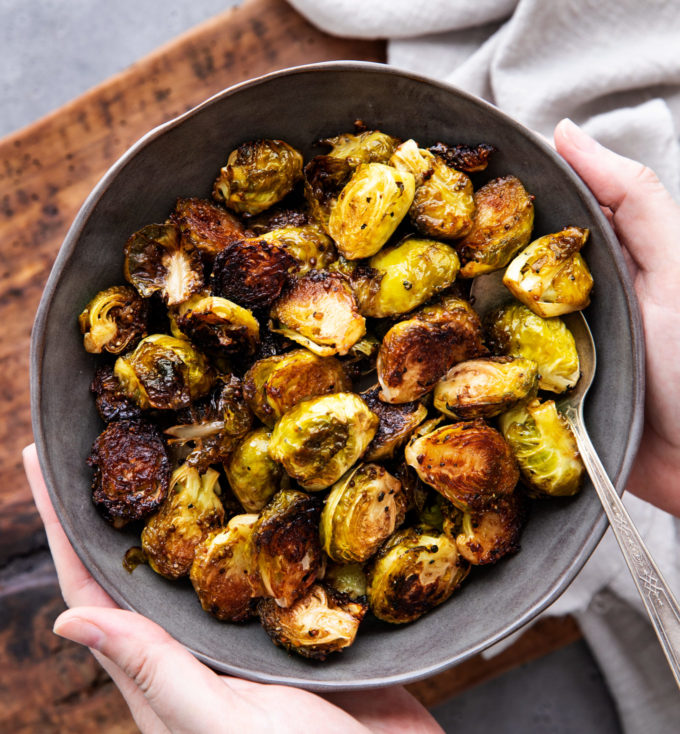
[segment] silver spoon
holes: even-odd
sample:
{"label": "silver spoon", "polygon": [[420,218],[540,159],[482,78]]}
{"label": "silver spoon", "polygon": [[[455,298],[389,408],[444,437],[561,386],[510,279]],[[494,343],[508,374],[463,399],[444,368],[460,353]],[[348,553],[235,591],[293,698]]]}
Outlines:
{"label": "silver spoon", "polygon": [[[676,682],[680,687],[680,607],[642,540],[605,470],[589,437],[584,421],[583,410],[584,398],[592,383],[596,367],[596,352],[593,337],[585,318],[579,311],[562,317],[575,339],[580,362],[581,376],[576,386],[559,401],[560,412],[565,416],[575,436],[580,453],[600,500],[667,659]],[[482,318],[493,309],[514,299],[502,282],[503,271],[496,271],[474,279],[472,290],[473,306]]]}

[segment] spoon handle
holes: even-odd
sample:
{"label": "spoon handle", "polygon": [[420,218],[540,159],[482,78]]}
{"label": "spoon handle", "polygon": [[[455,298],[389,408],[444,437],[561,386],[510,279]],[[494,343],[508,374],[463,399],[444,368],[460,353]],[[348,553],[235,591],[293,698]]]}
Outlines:
{"label": "spoon handle", "polygon": [[584,463],[601,501],[611,526],[647,611],[677,683],[680,687],[680,607],[648,551],[611,482],[596,452],[585,428],[582,416],[575,407],[570,406],[563,412],[574,433]]}

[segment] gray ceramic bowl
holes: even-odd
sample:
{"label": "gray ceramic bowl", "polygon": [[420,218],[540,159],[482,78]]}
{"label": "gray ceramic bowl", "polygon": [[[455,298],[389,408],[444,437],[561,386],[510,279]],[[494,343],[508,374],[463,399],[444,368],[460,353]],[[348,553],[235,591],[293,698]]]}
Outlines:
{"label": "gray ceramic bowl", "polygon": [[189,584],[170,583],[143,566],[130,575],[121,566],[124,552],[139,541],[132,533],[114,531],[99,517],[90,500],[90,471],[85,462],[94,439],[103,428],[88,389],[95,360],[83,350],[75,317],[96,291],[122,281],[122,247],[128,235],[148,223],[163,221],[178,196],[209,196],[213,180],[230,150],[245,139],[279,136],[310,155],[312,141],[351,129],[356,119],[405,139],[411,136],[427,146],[438,141],[492,143],[499,149],[485,177],[514,173],[536,197],[536,233],[547,233],[572,223],[592,229],[586,255],[597,283],[587,316],[599,351],[598,373],[587,403],[586,422],[605,466],[620,489],[625,482],[640,436],[643,392],[642,341],[638,311],[617,242],[592,196],[564,162],[538,137],[491,106],[448,85],[376,64],[336,62],[281,71],[228,89],[188,113],[148,133],[111,168],[85,202],[63,244],[43,296],[33,334],[31,378],[33,425],[41,463],[55,508],[78,555],[97,580],[120,605],[153,618],[196,655],[217,670],[260,681],[286,683],[319,690],[362,688],[409,681],[433,674],[481,650],[519,628],[552,602],[577,574],[603,534],[606,522],[590,485],[573,500],[538,503],[523,536],[521,553],[492,568],[476,571],[451,600],[413,624],[398,627],[367,621],[353,647],[323,663],[311,663],[274,647],[257,623],[242,625],[220,624],[202,611]]}

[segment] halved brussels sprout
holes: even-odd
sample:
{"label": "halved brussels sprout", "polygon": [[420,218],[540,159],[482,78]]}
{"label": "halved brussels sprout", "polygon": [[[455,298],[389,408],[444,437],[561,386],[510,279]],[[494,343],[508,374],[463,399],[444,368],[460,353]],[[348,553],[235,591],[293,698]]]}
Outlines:
{"label": "halved brussels sprout", "polygon": [[331,207],[328,225],[328,230],[341,254],[348,259],[358,259],[373,256],[386,243],[408,211],[414,197],[415,183],[413,175],[407,171],[400,171],[381,163],[365,163],[358,167]]}
{"label": "halved brussels sprout", "polygon": [[303,158],[299,152],[288,144],[280,140],[264,139],[245,142],[230,153],[226,166],[222,168],[213,188],[213,196],[235,212],[250,215],[258,214],[284,198],[302,177]]}
{"label": "halved brussels sprout", "polygon": [[448,165],[455,169],[469,173],[482,171],[486,169],[488,165],[488,158],[498,150],[492,145],[483,143],[475,145],[467,145],[463,144],[449,145],[439,142],[435,145],[430,147],[429,151],[443,158]]}
{"label": "halved brussels sprout", "polygon": [[320,145],[329,145],[331,149],[328,155],[334,158],[345,160],[353,169],[364,163],[386,163],[400,142],[397,138],[377,130],[365,130],[355,134],[347,133],[318,141]]}
{"label": "halved brussels sprout", "polygon": [[205,352],[221,355],[230,354],[251,355],[255,352],[259,339],[259,323],[250,311],[223,297],[199,295],[193,296],[178,306],[173,315],[176,324],[180,331]]}
{"label": "halved brussels sprout", "polygon": [[262,591],[254,566],[250,545],[252,530],[258,518],[256,514],[243,514],[232,517],[226,527],[210,532],[195,549],[195,555],[190,571],[190,579],[204,610],[220,620],[236,622],[244,621],[253,615],[254,599],[262,595]]}
{"label": "halved brussels sprout", "polygon": [[142,411],[135,401],[124,393],[118,380],[115,376],[111,366],[106,365],[97,369],[95,376],[91,384],[90,389],[95,396],[96,408],[103,421],[107,423],[119,420],[134,420],[142,417]]}
{"label": "halved brussels sprout", "polygon": [[323,580],[325,585],[331,587],[337,591],[348,596],[353,600],[357,600],[365,598],[367,589],[367,578],[362,566],[356,563],[346,564],[336,563],[330,560],[326,563],[326,569]]}
{"label": "halved brussels sprout", "polygon": [[158,429],[155,425],[142,420],[134,421],[121,420],[110,423],[94,442],[88,463],[94,470],[92,481],[93,501],[104,517],[116,527],[120,528],[130,521],[142,519],[156,511],[167,495],[169,483],[170,466],[165,447]]}
{"label": "halved brussels sprout", "polygon": [[369,585],[367,590],[370,607],[374,615],[384,621],[397,624],[412,622],[436,606],[446,601],[460,585],[469,571],[469,565],[460,556],[455,543],[444,534],[426,525],[397,531],[382,548],[368,571]]}
{"label": "halved brussels sprout", "polygon": [[202,289],[204,284],[203,266],[199,250],[182,240],[174,223],[148,225],[132,235],[125,245],[124,273],[126,280],[131,283],[142,297],[147,298],[158,292],[168,306],[177,305]]}
{"label": "halved brussels sprout", "polygon": [[245,238],[245,229],[242,223],[231,213],[207,200],[196,198],[179,198],[170,218],[179,228],[183,242],[197,249],[207,264],[211,264],[218,253],[233,241]]}
{"label": "halved brussels sprout", "polygon": [[324,269],[338,257],[333,242],[318,223],[309,223],[304,225],[294,226],[289,226],[271,230],[261,235],[260,239],[282,248],[295,259],[296,263],[294,270],[297,275],[303,275],[312,270]]}
{"label": "halved brussels sprout", "polygon": [[141,534],[142,547],[151,568],[158,573],[170,579],[176,579],[188,574],[192,564],[196,547],[210,531],[221,526],[224,519],[224,511],[219,495],[218,472],[208,468],[202,475],[196,468],[184,464],[173,472],[167,497],[156,514],[148,520]]}
{"label": "halved brussels sprout", "polygon": [[147,333],[148,305],[133,288],[126,286],[114,286],[98,293],[88,304],[79,316],[78,321],[81,332],[84,336],[84,348],[91,353],[100,353],[104,350],[113,354],[118,354],[134,346]]}
{"label": "halved brussels sprout", "polygon": [[338,480],[363,454],[376,433],[379,420],[369,409],[364,401],[356,394],[346,392],[322,396],[302,401],[286,412],[276,425],[272,433],[269,451],[271,457],[282,464],[287,473],[303,487],[310,490],[325,489]]}
{"label": "halved brussels sprout", "polygon": [[531,360],[520,357],[491,357],[461,362],[450,369],[434,388],[434,408],[455,419],[466,420],[477,418],[489,418],[497,415],[537,390],[538,365]]}
{"label": "halved brussels sprout", "polygon": [[267,428],[262,427],[251,432],[240,442],[231,456],[223,465],[231,488],[246,512],[259,512],[279,489],[285,486],[287,478],[281,466],[270,458],[268,452],[270,440],[270,433]]}
{"label": "halved brussels sprout", "polygon": [[397,148],[389,162],[398,170],[412,173],[416,180],[416,187],[409,213],[412,222],[419,231],[428,236],[446,239],[457,239],[466,235],[472,227],[475,214],[475,204],[472,183],[465,174],[447,165],[443,159],[424,149],[419,149],[415,140],[408,140]]}
{"label": "halved brussels sprout", "polygon": [[542,402],[537,398],[527,403],[522,403],[499,417],[499,425],[519,464],[522,477],[534,495],[567,496],[576,494],[581,487],[585,470],[572,432],[566,420],[558,411],[554,401],[550,400]]}
{"label": "halved brussels sprout", "polygon": [[322,547],[330,558],[338,562],[364,562],[372,557],[385,540],[403,523],[408,503],[408,499],[398,479],[389,474],[384,467],[376,464],[360,464],[341,478],[332,488],[327,498],[321,515],[320,535]]}
{"label": "halved brussels sprout", "polygon": [[320,357],[304,349],[297,349],[281,355],[274,356],[255,362],[244,376],[244,392],[250,406],[253,411],[262,422],[271,427],[280,419],[285,412],[302,400],[320,395],[351,391],[351,383],[341,363],[333,357]]}
{"label": "halved brussels sprout", "polygon": [[502,281],[516,298],[538,315],[546,318],[563,315],[587,307],[590,302],[589,296],[593,285],[593,279],[587,265],[579,252],[589,235],[589,230],[573,226],[556,233],[546,235],[534,241],[510,262]]}
{"label": "halved brussels sprout", "polygon": [[296,260],[282,248],[261,239],[245,239],[230,244],[216,256],[211,278],[212,291],[217,295],[228,299],[244,307],[260,309],[268,308],[279,296],[296,266]]}
{"label": "halved brussels sprout", "polygon": [[427,417],[427,410],[425,406],[416,401],[395,405],[388,404],[379,399],[380,388],[377,386],[361,394],[368,407],[380,419],[377,431],[363,458],[367,461],[378,461],[393,458],[397,449],[407,442],[413,432]]}
{"label": "halved brussels sprout", "polygon": [[252,530],[250,544],[256,570],[263,589],[263,595],[272,597],[278,606],[289,607],[304,595],[318,577],[321,566],[321,552],[318,535],[318,525],[320,506],[318,500],[302,492],[293,490],[282,490],[275,495],[262,511]]}
{"label": "halved brussels sprout", "polygon": [[519,250],[529,244],[534,218],[534,209],[531,197],[517,178],[513,176],[507,176],[490,181],[475,193],[476,214],[472,228],[465,238],[456,245],[463,265],[460,272],[461,277],[469,278],[505,267]]}
{"label": "halved brussels sprout", "polygon": [[367,606],[364,602],[353,601],[347,596],[320,584],[315,584],[292,607],[282,608],[272,599],[262,599],[258,604],[257,610],[264,629],[276,645],[307,658],[325,660],[328,654],[340,651],[353,643],[359,626],[367,610]]}
{"label": "halved brussels sprout", "polygon": [[486,324],[491,348],[498,353],[532,360],[538,364],[539,388],[557,393],[563,392],[573,387],[580,377],[580,363],[574,337],[559,317],[545,319],[535,314],[522,304],[516,303],[504,306],[490,314]]}
{"label": "halved brussels sprout", "polygon": [[482,330],[479,318],[467,301],[450,296],[442,299],[440,303],[423,308],[409,319],[395,324],[385,335],[377,359],[377,374],[382,390],[379,398],[390,403],[402,403],[416,400],[433,388],[437,382],[455,363],[486,354],[486,349],[482,342]]}
{"label": "halved brussels sprout", "polygon": [[274,331],[306,347],[319,356],[344,355],[366,332],[365,320],[359,313],[354,295],[349,285],[341,275],[322,271],[312,271],[292,285],[273,306],[271,315],[274,322],[270,327]]}
{"label": "halved brussels sprout", "polygon": [[498,499],[513,492],[519,477],[518,467],[510,447],[499,432],[488,426],[482,419],[443,426],[424,436],[412,439],[405,449],[406,462],[415,469],[422,481],[431,486],[457,507],[464,510],[479,511],[488,508]]}
{"label": "halved brussels sprout", "polygon": [[375,288],[356,288],[355,292],[361,313],[366,316],[379,318],[398,315],[411,311],[429,300],[432,296],[449,287],[454,281],[460,265],[458,256],[453,248],[441,242],[413,237],[408,237],[395,246],[384,248],[370,259],[369,266],[374,272],[378,282]]}
{"label": "halved brussels sprout", "polygon": [[519,540],[525,514],[524,503],[519,495],[515,493],[507,497],[498,499],[489,509],[479,513],[463,513],[460,530],[454,538],[460,555],[473,565],[485,565],[495,563],[502,558],[519,550]]}
{"label": "halved brussels sprout", "polygon": [[143,409],[149,408],[168,409],[176,410],[187,406],[194,400],[204,395],[211,389],[214,379],[214,373],[204,356],[194,348],[188,340],[180,339],[164,334],[154,334],[143,339],[133,351],[117,359],[113,372],[121,384],[122,391],[131,398]]}

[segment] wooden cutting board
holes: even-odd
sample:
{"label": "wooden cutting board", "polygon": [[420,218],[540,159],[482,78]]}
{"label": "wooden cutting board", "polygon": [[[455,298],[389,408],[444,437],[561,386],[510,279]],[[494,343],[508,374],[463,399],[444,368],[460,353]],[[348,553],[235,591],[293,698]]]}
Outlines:
{"label": "wooden cutting board", "polygon": [[[234,83],[284,67],[335,59],[385,60],[385,42],[338,39],[318,31],[281,0],[249,0],[186,33],[114,77],[36,123],[0,141],[0,321],[4,333],[0,345],[1,392],[0,415],[0,599],[0,732],[126,734],[137,730],[112,683],[86,650],[55,637],[51,632],[52,623],[63,607],[44,534],[21,468],[21,449],[31,441],[28,376],[30,330],[41,293],[64,235],[84,199],[109,166],[144,133]],[[556,623],[544,622],[493,661],[476,658],[439,677],[413,686],[414,692],[430,706],[455,692],[578,638],[578,631],[570,619]]]}

